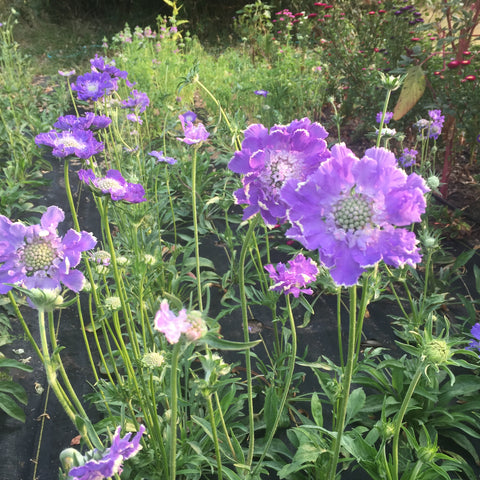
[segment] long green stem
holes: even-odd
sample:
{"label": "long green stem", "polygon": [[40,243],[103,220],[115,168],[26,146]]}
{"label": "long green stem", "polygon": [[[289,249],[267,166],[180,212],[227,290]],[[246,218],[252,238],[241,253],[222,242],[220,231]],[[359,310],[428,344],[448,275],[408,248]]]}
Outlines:
{"label": "long green stem", "polygon": [[[240,254],[239,261],[239,290],[242,314],[242,325],[245,342],[249,342],[249,334],[248,313],[245,286],[245,261],[247,252],[250,246],[251,239],[254,233],[255,227],[258,221],[258,215],[250,221],[249,228],[245,237]],[[252,464],[254,451],[254,420],[253,397],[252,374],[250,349],[245,349],[245,362],[247,386],[247,391],[249,418],[249,445],[246,463],[249,467]]]}
{"label": "long green stem", "polygon": [[210,393],[207,397],[207,401],[212,431],[213,440],[214,442],[215,452],[217,463],[217,476],[218,480],[223,480],[222,467],[222,462],[217,432],[212,400]]}
{"label": "long green stem", "polygon": [[388,107],[388,105],[392,90],[388,89],[387,88],[387,93],[383,108],[382,115],[379,127],[379,130],[376,143],[376,148],[380,147],[380,145],[385,118]]}
{"label": "long green stem", "polygon": [[395,427],[392,445],[392,480],[398,480],[399,464],[399,456],[398,452],[399,446],[399,438],[404,416],[407,410],[409,402],[425,368],[425,365],[422,361],[419,365],[411,382],[408,390],[404,397],[396,418],[394,426]]}
{"label": "long green stem", "polygon": [[178,408],[177,387],[178,375],[177,371],[178,367],[178,362],[180,347],[180,343],[176,343],[173,348],[171,366],[170,389],[171,398],[170,399],[171,404],[170,407],[170,440],[169,444],[170,450],[170,473],[170,480],[176,480],[176,457],[177,435],[177,422]]}
{"label": "long green stem", "polygon": [[286,295],[286,300],[291,332],[291,350],[289,356],[287,373],[284,382],[284,390],[278,407],[278,411],[273,425],[271,429],[267,440],[264,447],[263,452],[252,474],[253,479],[256,472],[262,467],[262,463],[269,450],[285,407],[292,381],[295,366],[297,347],[297,339],[296,328],[292,309],[289,294]]}
{"label": "long green stem", "polygon": [[196,183],[197,161],[197,148],[195,148],[192,163],[192,206],[193,220],[194,234],[195,248],[196,270],[197,293],[199,310],[203,312],[202,291],[201,275],[200,264],[199,246],[198,227],[197,209],[196,196]]}
{"label": "long green stem", "polygon": [[340,403],[336,418],[336,435],[334,439],[333,452],[328,476],[328,480],[333,480],[335,479],[344,428],[345,424],[347,407],[350,391],[351,382],[356,358],[356,353],[355,349],[356,345],[357,309],[357,294],[356,285],[349,289],[350,302],[349,306],[350,310],[349,315],[349,334],[347,360],[343,374]]}

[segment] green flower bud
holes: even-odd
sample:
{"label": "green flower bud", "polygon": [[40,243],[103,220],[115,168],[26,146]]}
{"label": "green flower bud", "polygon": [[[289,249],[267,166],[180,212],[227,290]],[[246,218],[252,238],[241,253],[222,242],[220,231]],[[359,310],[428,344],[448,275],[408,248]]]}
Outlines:
{"label": "green flower bud", "polygon": [[148,352],[142,357],[142,362],[145,367],[152,368],[157,368],[162,366],[165,362],[165,358],[163,354],[158,352]]}
{"label": "green flower bud", "polygon": [[121,309],[121,302],[120,298],[115,296],[113,296],[105,298],[105,308],[109,310],[115,311]]}
{"label": "green flower bud", "polygon": [[436,190],[439,186],[440,185],[440,181],[438,177],[433,175],[429,177],[428,176],[427,183],[426,181],[428,187],[432,190]]}
{"label": "green flower bud", "polygon": [[59,459],[60,457],[60,463],[63,471],[68,473],[72,467],[80,466],[84,464],[84,459],[80,452],[73,448],[68,448],[63,450],[60,454]]}
{"label": "green flower bud", "polygon": [[424,348],[423,353],[425,357],[431,364],[436,365],[440,365],[446,363],[450,357],[450,348],[445,340],[434,339],[427,343]]}
{"label": "green flower bud", "polygon": [[63,304],[64,300],[63,296],[60,293],[60,289],[42,289],[34,288],[25,293],[37,309],[47,312],[52,311],[59,307]]}

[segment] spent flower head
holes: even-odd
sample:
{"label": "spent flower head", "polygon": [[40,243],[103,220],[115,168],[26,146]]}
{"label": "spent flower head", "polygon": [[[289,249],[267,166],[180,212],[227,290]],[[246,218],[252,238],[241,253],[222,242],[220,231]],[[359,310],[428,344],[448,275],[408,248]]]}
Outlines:
{"label": "spent flower head", "polygon": [[287,294],[291,294],[295,297],[299,297],[300,293],[311,294],[314,292],[309,288],[305,288],[307,285],[315,281],[319,271],[317,264],[311,259],[306,257],[300,253],[293,259],[288,261],[288,266],[282,263],[278,263],[276,268],[271,264],[264,266],[265,270],[269,273],[270,278],[274,281],[274,285],[270,286],[270,290],[282,292]]}
{"label": "spent flower head", "polygon": [[97,242],[93,235],[84,231],[78,232],[72,229],[68,230],[63,238],[57,234],[57,225],[65,219],[64,211],[55,206],[50,206],[42,216],[39,224],[27,226],[20,222],[12,222],[6,217],[0,214],[0,294],[6,293],[12,289],[11,283],[27,289],[60,289],[62,284],[73,291],[78,292],[83,288],[84,276],[80,271],[75,269],[80,262],[82,252],[93,249]]}
{"label": "spent flower head", "polygon": [[290,179],[282,191],[282,198],[288,206],[287,216],[292,226],[285,235],[298,241],[309,250],[318,249],[321,262],[330,270],[331,276],[337,285],[350,286],[355,285],[363,271],[381,261],[397,267],[407,264],[415,266],[421,259],[415,233],[405,227],[414,222],[420,222],[426,207],[424,195],[428,190],[423,179],[415,173],[408,175],[398,167],[394,154],[383,148],[369,148],[360,160],[343,144],[337,144],[331,149],[332,157],[321,165],[318,170],[302,182]]}
{"label": "spent flower head", "polygon": [[260,212],[265,223],[270,226],[285,222],[287,205],[281,198],[281,192],[286,182],[291,179],[303,181],[312,173],[330,156],[325,139],[328,135],[327,131],[318,123],[312,123],[307,117],[300,120],[295,120],[288,125],[276,125],[269,130],[261,124],[252,124],[245,130],[241,150],[235,153],[228,166],[234,172],[244,175],[242,181],[243,187],[234,192],[237,204],[246,204],[243,217],[245,220]]}

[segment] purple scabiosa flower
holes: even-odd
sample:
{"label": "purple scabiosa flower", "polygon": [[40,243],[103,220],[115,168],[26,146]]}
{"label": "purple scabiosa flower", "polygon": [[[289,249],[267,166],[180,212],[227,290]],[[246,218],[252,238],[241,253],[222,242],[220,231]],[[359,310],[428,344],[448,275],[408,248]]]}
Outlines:
{"label": "purple scabiosa flower", "polygon": [[107,59],[96,54],[94,58],[90,60],[91,66],[93,72],[103,72],[107,73],[112,77],[126,79],[128,74],[127,72],[119,69],[115,66],[115,61],[113,60],[109,63],[107,63]]}
{"label": "purple scabiosa flower", "polygon": [[122,101],[122,108],[129,108],[136,111],[143,113],[146,109],[150,102],[148,97],[146,93],[133,89],[130,93],[131,98]]}
{"label": "purple scabiosa flower", "polygon": [[192,111],[187,111],[182,115],[185,122],[189,122],[193,123],[197,119],[197,115]]}
{"label": "purple scabiosa flower", "polygon": [[46,133],[40,133],[35,138],[36,145],[44,145],[52,147],[52,155],[60,158],[74,155],[82,159],[87,159],[103,150],[104,146],[102,142],[97,141],[91,131],[78,128],[59,132],[52,130]]}
{"label": "purple scabiosa flower", "polygon": [[291,180],[284,187],[281,194],[283,200],[288,205],[287,216],[292,225],[285,235],[300,242],[308,249],[318,249],[320,259],[329,270],[336,285],[349,286],[355,285],[363,271],[381,261],[397,267],[407,264],[413,266],[421,260],[415,234],[407,228],[400,228],[420,221],[426,206],[424,195],[428,189],[423,179],[415,173],[408,175],[398,167],[394,154],[383,148],[370,148],[360,160],[343,143],[332,147],[332,157],[321,165],[318,170],[302,182]]}
{"label": "purple scabiosa flower", "polygon": [[403,150],[403,154],[399,157],[398,162],[402,167],[406,168],[415,165],[416,161],[416,157],[418,153],[418,151],[411,149],[406,148]]}
{"label": "purple scabiosa flower", "polygon": [[474,337],[470,342],[466,349],[471,350],[475,350],[475,349],[480,351],[480,323],[477,323],[471,327],[471,335]]}
{"label": "purple scabiosa flower", "polygon": [[317,264],[311,259],[307,259],[304,255],[300,253],[293,259],[288,262],[288,266],[282,263],[278,263],[276,268],[270,264],[264,267],[268,272],[270,277],[275,283],[269,290],[279,291],[288,294],[292,293],[295,298],[299,297],[300,293],[312,294],[314,292],[309,288],[303,288],[307,285],[315,280],[319,272]]}
{"label": "purple scabiosa flower", "polygon": [[169,307],[168,301],[165,299],[161,302],[160,307],[155,316],[154,321],[154,328],[164,334],[167,340],[171,344],[179,343],[178,342],[182,333],[186,333],[192,326],[190,322],[187,319],[187,311],[183,309],[179,311],[177,316]]}
{"label": "purple scabiosa flower", "polygon": [[140,125],[144,124],[143,123],[143,121],[140,116],[135,114],[136,113],[131,113],[126,115],[126,118],[130,121],[138,123]]}
{"label": "purple scabiosa flower", "polygon": [[244,211],[243,220],[248,219],[259,211],[268,227],[286,221],[286,205],[280,194],[285,182],[292,178],[302,182],[312,173],[330,156],[325,139],[328,135],[324,127],[317,123],[312,123],[307,117],[300,120],[295,120],[286,126],[276,125],[269,130],[261,124],[250,125],[245,131],[241,150],[235,153],[228,166],[235,173],[243,174],[243,187],[234,192],[237,204],[248,204]]}
{"label": "purple scabiosa flower", "polygon": [[81,262],[81,252],[93,249],[97,242],[93,235],[84,231],[78,232],[72,229],[68,230],[63,239],[57,234],[57,225],[64,220],[64,212],[58,206],[50,206],[42,216],[39,224],[27,226],[20,222],[13,223],[6,217],[0,214],[0,294],[4,294],[11,290],[12,286],[6,284],[14,284],[27,289],[46,289],[51,290],[60,288],[61,284],[76,292],[81,291],[84,281],[84,275],[74,268]]}
{"label": "purple scabiosa flower", "polygon": [[206,140],[209,136],[209,134],[202,123],[195,125],[191,121],[185,120],[184,115],[179,115],[183,131],[185,136],[183,138],[177,137],[177,141],[178,140],[190,145],[199,143]]}
{"label": "purple scabiosa flower", "polygon": [[83,130],[94,129],[96,130],[105,128],[110,125],[111,119],[104,115],[100,115],[98,116],[91,112],[86,112],[85,117],[78,117],[75,115],[67,115],[58,117],[57,121],[55,122],[53,126],[58,129],[62,130],[83,129]]}
{"label": "purple scabiosa flower", "polygon": [[89,72],[77,77],[76,82],[71,84],[72,91],[76,91],[79,99],[87,101],[89,100],[96,101],[105,95],[107,95],[114,91],[116,91],[118,87],[116,79],[112,78],[107,72]]}
{"label": "purple scabiosa flower", "polygon": [[100,459],[92,459],[88,461],[83,465],[77,467],[71,468],[68,473],[68,477],[74,480],[101,480],[112,477],[117,474],[121,474],[123,469],[123,462],[132,457],[141,449],[140,440],[146,428],[142,424],[132,440],[130,441],[131,433],[126,434],[123,438],[120,438],[120,432],[121,428],[117,427],[115,434],[113,438],[111,447],[107,449]]}
{"label": "purple scabiosa flower", "polygon": [[167,157],[163,155],[163,151],[152,151],[148,153],[148,154],[156,158],[158,162],[164,162],[169,164],[173,164],[177,163],[177,160],[171,157]]}
{"label": "purple scabiosa flower", "polygon": [[422,119],[418,121],[414,124],[418,129],[422,136],[423,137],[427,136],[436,140],[441,133],[445,117],[441,115],[441,110],[430,110],[428,113],[431,120]]}
{"label": "purple scabiosa flower", "polygon": [[261,89],[259,90],[255,90],[254,93],[259,96],[262,96],[266,98],[269,93],[268,91]]}
{"label": "purple scabiosa flower", "polygon": [[68,77],[74,75],[76,73],[75,69],[71,69],[73,70],[67,71],[58,70],[58,72],[61,76]]}
{"label": "purple scabiosa flower", "polygon": [[95,189],[104,194],[109,194],[113,201],[123,201],[129,203],[140,203],[146,201],[144,187],[140,184],[127,183],[126,181],[118,170],[109,170],[104,177],[96,177],[92,169],[87,170],[81,169],[78,172],[79,179],[88,184]]}
{"label": "purple scabiosa flower", "polygon": [[[384,119],[384,123],[385,125],[388,124],[393,117],[393,112],[386,112],[385,115]],[[380,124],[382,119],[383,113],[384,112],[378,112],[376,116],[376,122]]]}

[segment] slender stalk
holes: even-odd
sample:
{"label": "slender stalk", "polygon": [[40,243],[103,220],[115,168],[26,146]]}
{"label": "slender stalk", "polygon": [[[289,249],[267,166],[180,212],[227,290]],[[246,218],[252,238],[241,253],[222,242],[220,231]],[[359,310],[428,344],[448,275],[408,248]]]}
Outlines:
{"label": "slender stalk", "polygon": [[357,294],[356,285],[349,288],[350,305],[349,320],[349,334],[347,360],[343,374],[342,382],[341,397],[340,403],[336,418],[336,435],[334,439],[333,452],[327,479],[331,480],[335,479],[341,445],[342,437],[345,425],[347,407],[350,391],[351,382],[356,358],[355,349],[356,345],[357,309]]}
{"label": "slender stalk", "polygon": [[236,460],[236,454],[230,438],[223,414],[222,408],[217,390],[216,392],[215,390],[214,394],[217,406],[217,411],[219,412],[221,424],[222,424],[222,428],[231,452],[234,459]]}
{"label": "slender stalk", "polygon": [[381,121],[379,126],[379,130],[376,143],[376,148],[380,147],[381,140],[384,123],[385,118],[388,107],[388,105],[392,90],[387,88],[387,92],[382,113]]}
{"label": "slender stalk", "polygon": [[291,305],[290,297],[287,293],[286,300],[291,332],[291,351],[289,355],[288,366],[286,377],[284,381],[284,388],[280,403],[278,406],[278,412],[264,447],[263,452],[255,468],[252,473],[252,477],[254,477],[258,470],[262,467],[262,463],[266,455],[269,451],[272,442],[277,429],[286,404],[292,381],[296,359],[297,345],[297,338],[295,322]]}
{"label": "slender stalk", "polygon": [[195,248],[196,270],[197,294],[199,310],[203,312],[202,291],[199,248],[198,227],[197,209],[196,196],[196,182],[197,160],[197,147],[195,147],[194,152],[192,163],[192,206],[193,220],[194,234]]}
{"label": "slender stalk", "polygon": [[215,418],[212,401],[211,394],[208,394],[207,401],[210,419],[214,444],[217,463],[217,476],[218,480],[223,480],[222,467],[222,462],[217,432]]}
{"label": "slender stalk", "polygon": [[392,461],[393,465],[392,480],[398,480],[399,464],[399,456],[398,452],[399,446],[399,438],[404,416],[407,410],[409,402],[426,366],[422,361],[419,365],[411,382],[408,390],[404,397],[396,418],[394,425],[394,433],[392,445]]}
{"label": "slender stalk", "polygon": [[169,454],[170,476],[170,480],[176,480],[176,457],[177,435],[177,419],[178,411],[177,384],[178,376],[177,372],[178,366],[178,361],[180,349],[180,343],[177,342],[174,346],[172,354],[170,386],[171,401],[170,410],[171,414],[170,419],[170,439],[169,443],[170,449]]}

